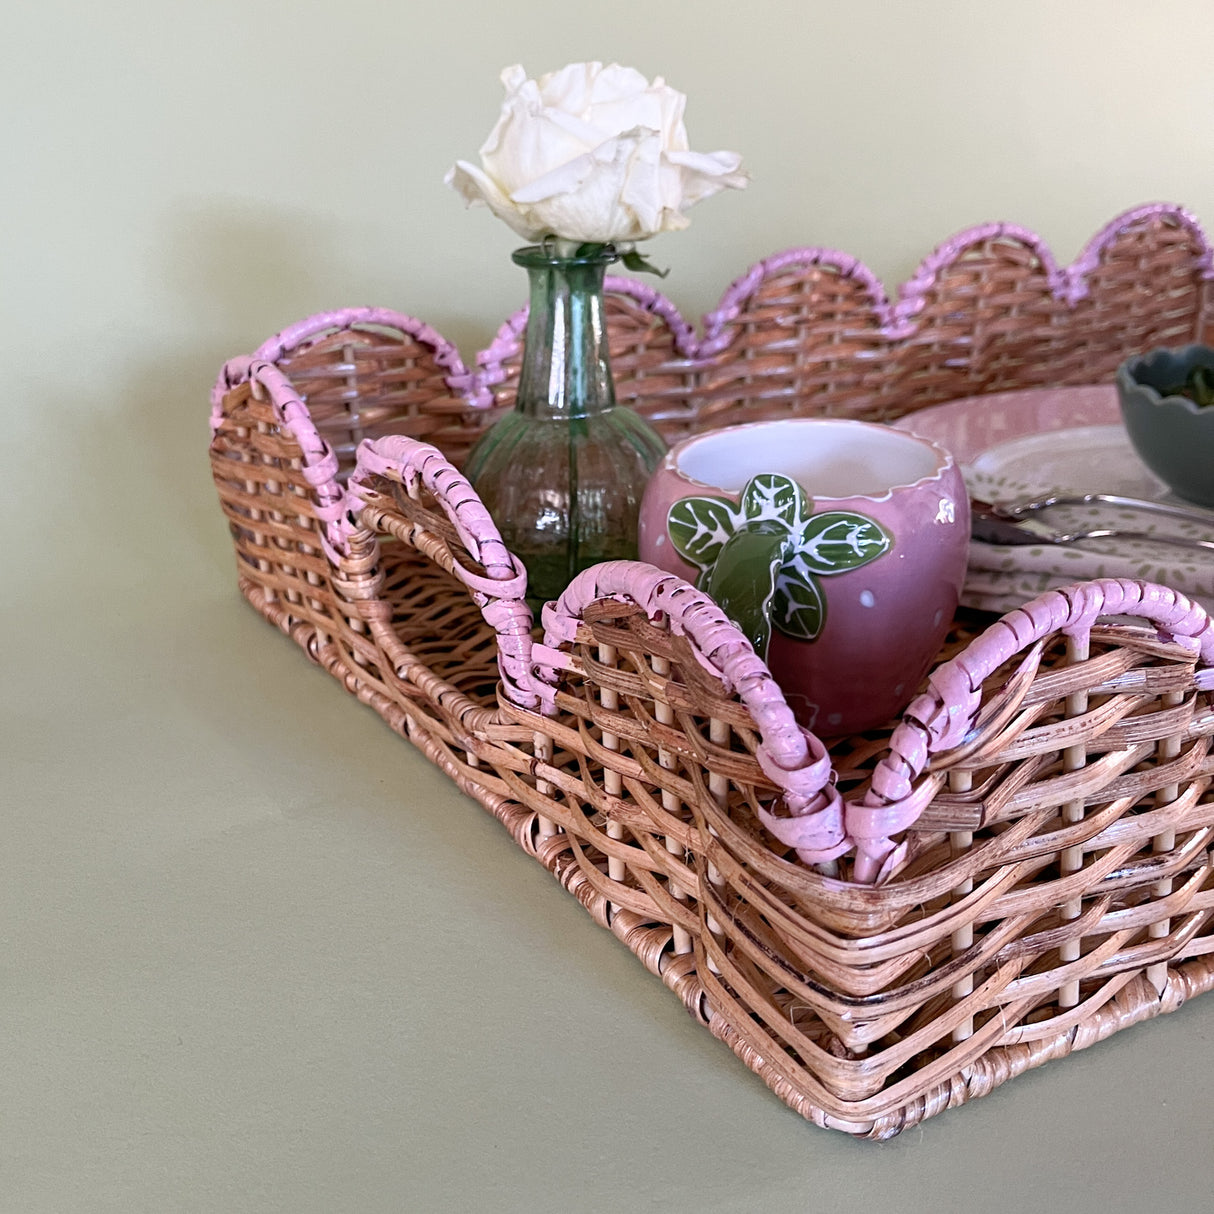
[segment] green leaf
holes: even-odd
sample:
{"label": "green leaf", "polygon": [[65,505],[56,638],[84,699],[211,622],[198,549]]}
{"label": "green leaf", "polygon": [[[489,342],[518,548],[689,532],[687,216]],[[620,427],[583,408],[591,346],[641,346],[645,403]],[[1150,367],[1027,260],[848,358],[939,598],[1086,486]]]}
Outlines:
{"label": "green leaf", "polygon": [[1192,400],[1200,407],[1209,407],[1214,406],[1214,369],[1202,365],[1194,368],[1189,377],[1189,394]]}
{"label": "green leaf", "polygon": [[818,639],[826,620],[826,603],[818,580],[795,558],[783,564],[778,575],[772,603],[771,617],[773,625],[783,634],[799,639],[810,641]]}
{"label": "green leaf", "polygon": [[747,529],[735,533],[723,547],[704,581],[703,588],[737,625],[761,657],[765,658],[770,639],[772,602],[778,573],[784,560],[791,537],[788,532],[772,529]]}
{"label": "green leaf", "polygon": [[748,521],[772,521],[781,522],[791,529],[799,523],[805,522],[811,515],[811,505],[800,485],[789,477],[774,473],[766,473],[754,477],[747,484],[742,495],[742,511]]}
{"label": "green leaf", "polygon": [[624,266],[632,272],[649,273],[665,279],[670,270],[656,267],[642,254],[633,249],[621,253],[621,260]]}
{"label": "green leaf", "polygon": [[667,530],[675,550],[689,562],[701,568],[711,565],[717,558],[723,546],[735,532],[738,521],[733,503],[727,499],[715,497],[686,497],[674,503],[667,514]]}
{"label": "green leaf", "polygon": [[1214,369],[1203,365],[1197,365],[1189,372],[1184,382],[1171,387],[1160,390],[1160,397],[1175,396],[1186,397],[1202,408],[1214,406]]}
{"label": "green leaf", "polygon": [[875,521],[861,514],[841,511],[829,511],[813,517],[804,527],[797,549],[799,561],[805,566],[805,572],[820,575],[832,575],[864,566],[888,552],[893,546],[893,538]]}

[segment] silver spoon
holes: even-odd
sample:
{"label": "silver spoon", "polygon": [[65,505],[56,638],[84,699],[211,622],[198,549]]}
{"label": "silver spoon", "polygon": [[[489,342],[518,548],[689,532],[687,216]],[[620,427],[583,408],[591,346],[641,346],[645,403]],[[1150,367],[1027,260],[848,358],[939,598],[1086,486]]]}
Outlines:
{"label": "silver spoon", "polygon": [[1075,506],[1097,504],[1139,510],[1194,523],[1214,529],[1214,512],[1176,506],[1158,501],[1105,493],[1071,494],[1058,493],[1017,503],[989,503],[975,499],[973,505],[996,517],[1012,520],[1022,519],[1034,513],[1056,506]]}
{"label": "silver spoon", "polygon": [[1055,531],[1034,520],[1015,521],[985,508],[986,503],[972,502],[971,535],[975,539],[983,542],[1006,545],[1027,545],[1040,544],[1063,545],[1104,538],[1116,538],[1166,544],[1177,547],[1214,551],[1214,540],[1197,539],[1161,533],[1152,533],[1116,528],[1095,528],[1083,531],[1067,532]]}

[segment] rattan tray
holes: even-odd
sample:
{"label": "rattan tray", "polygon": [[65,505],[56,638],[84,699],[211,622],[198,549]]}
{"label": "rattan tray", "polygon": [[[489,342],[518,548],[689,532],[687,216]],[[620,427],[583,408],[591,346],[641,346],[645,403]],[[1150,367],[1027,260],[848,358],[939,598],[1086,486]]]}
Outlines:
{"label": "rattan tray", "polygon": [[[900,723],[826,746],[797,726],[768,670],[712,601],[677,579],[628,561],[582,573],[538,623],[524,605],[522,570],[457,468],[470,445],[512,401],[523,317],[513,317],[470,370],[442,337],[411,317],[364,308],[311,318],[224,367],[212,398],[213,474],[236,547],[240,589],[253,606],[475,798],[787,1103],[817,1124],[879,1139],[988,1091],[1011,1076],[1164,1011],[1214,984],[1213,626],[1201,609],[1168,588],[1107,579],[1050,593],[994,623],[960,613],[938,666]],[[1011,389],[1105,381],[1128,352],[1214,337],[1210,247],[1194,219],[1176,207],[1150,206],[1125,214],[1096,236],[1073,265],[1061,269],[1032,234],[1003,224],[974,229],[939,248],[891,304],[862,264],[826,250],[795,250],[767,259],[733,284],[697,334],[662,297],[628,279],[609,279],[609,319],[618,392],[673,438],[694,430],[798,412],[889,419],[942,400]],[[856,857],[881,874],[871,885],[855,880]]]}

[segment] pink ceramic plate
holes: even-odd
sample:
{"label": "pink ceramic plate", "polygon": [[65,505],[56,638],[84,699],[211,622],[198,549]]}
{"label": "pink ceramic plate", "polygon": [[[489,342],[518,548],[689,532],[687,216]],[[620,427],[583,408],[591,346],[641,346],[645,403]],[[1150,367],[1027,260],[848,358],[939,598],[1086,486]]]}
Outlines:
{"label": "pink ceramic plate", "polygon": [[[972,494],[993,501],[1012,501],[1056,492],[1117,494],[1178,504],[1197,514],[1208,513],[1214,525],[1214,513],[1177,498],[1145,465],[1134,450],[1122,420],[1115,386],[1109,385],[1085,386],[1001,393],[960,399],[930,407],[898,420],[893,426],[926,437],[951,451],[960,466]],[[1092,520],[1108,515],[1109,507],[1093,507]]]}
{"label": "pink ceramic plate", "polygon": [[1005,443],[1041,433],[1100,426],[1119,426],[1121,421],[1116,389],[1112,384],[1009,392],[964,398],[923,409],[893,423],[895,427],[932,439],[951,451],[961,465],[970,465],[984,453]]}

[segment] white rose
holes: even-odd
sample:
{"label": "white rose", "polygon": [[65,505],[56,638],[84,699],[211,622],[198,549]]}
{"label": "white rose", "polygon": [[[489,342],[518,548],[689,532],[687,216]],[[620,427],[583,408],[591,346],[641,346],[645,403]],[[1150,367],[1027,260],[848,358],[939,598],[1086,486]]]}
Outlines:
{"label": "white rose", "polygon": [[683,117],[686,98],[658,77],[651,83],[635,69],[593,62],[570,65],[533,82],[520,65],[504,69],[501,78],[507,93],[498,122],[480,151],[481,167],[459,160],[444,179],[470,203],[485,203],[524,239],[535,242],[547,236],[579,242],[629,243],[688,226],[684,209],[725,188],[743,188],[748,181],[735,152],[690,152]]}

